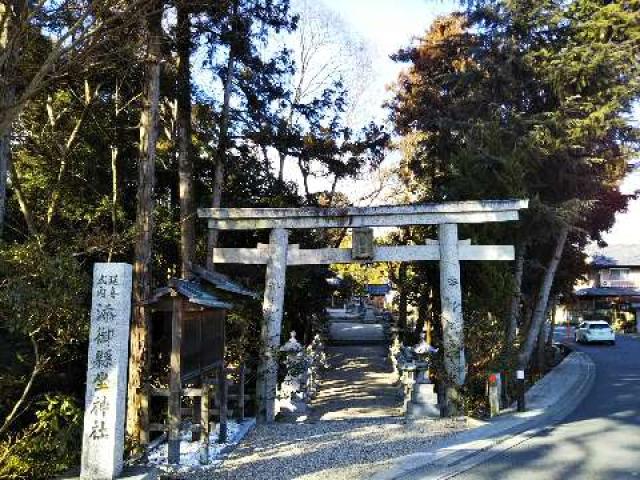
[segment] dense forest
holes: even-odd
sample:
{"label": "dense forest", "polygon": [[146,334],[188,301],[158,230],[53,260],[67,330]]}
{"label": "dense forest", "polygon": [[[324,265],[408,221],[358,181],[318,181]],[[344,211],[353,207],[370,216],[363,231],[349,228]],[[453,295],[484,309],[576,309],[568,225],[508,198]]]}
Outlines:
{"label": "dense forest", "polygon": [[[460,234],[478,243],[517,245],[514,265],[477,262],[463,266],[466,352],[469,370],[461,408],[474,409],[481,400],[485,372],[544,363],[544,322],[550,309],[584,272],[584,246],[600,239],[629,200],[618,188],[639,145],[629,114],[640,92],[640,3],[636,1],[577,0],[573,2],[482,0],[462,2],[459,12],[435,21],[421,38],[392,56],[405,67],[392,89],[386,124],[364,121],[355,113],[368,77],[375,69],[365,42],[351,32],[339,16],[314,2],[279,0],[129,0],[32,2],[0,0],[0,478],[47,478],[78,463],[85,375],[92,264],[116,260],[134,264],[134,303],[131,334],[130,392],[135,392],[145,374],[149,317],[142,303],[170,277],[190,278],[192,264],[225,270],[211,263],[214,246],[254,246],[267,241],[266,232],[210,232],[196,214],[196,207],[241,207],[344,206],[350,201],[339,189],[346,179],[362,178],[400,185],[384,200],[388,203],[418,203],[457,200],[528,198],[531,206],[518,224],[465,227]],[[409,344],[425,329],[436,346],[441,338],[437,263],[387,265],[384,270],[399,292],[399,323]],[[330,292],[326,279],[335,273],[323,268],[297,267],[288,271],[284,330],[296,329],[307,342],[321,321]],[[230,317],[236,333],[227,355],[235,358],[255,356],[261,306],[250,303]],[[304,247],[339,246],[346,231],[297,231],[289,240]],[[378,241],[393,244],[419,244],[438,235],[432,227],[406,227]],[[261,292],[264,271],[241,265],[233,269],[233,277]],[[138,429],[136,394],[129,394],[128,432],[134,445]],[[400,150],[402,161],[393,171],[374,172],[391,149]],[[415,307],[418,319],[407,329],[407,303]],[[326,190],[311,191],[310,179],[323,177]],[[286,180],[285,168],[295,169],[299,183]],[[340,272],[358,280],[362,272]]]}

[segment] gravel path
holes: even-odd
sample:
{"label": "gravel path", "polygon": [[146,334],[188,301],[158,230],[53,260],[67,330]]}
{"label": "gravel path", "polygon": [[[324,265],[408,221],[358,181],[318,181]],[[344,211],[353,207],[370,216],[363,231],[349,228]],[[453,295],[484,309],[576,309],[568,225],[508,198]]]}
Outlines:
{"label": "gravel path", "polygon": [[200,478],[228,480],[284,480],[289,479],[320,480],[355,480],[368,478],[395,457],[421,451],[427,448],[437,439],[466,429],[465,419],[419,420],[406,424],[399,415],[401,402],[391,369],[385,360],[386,350],[383,346],[332,346],[328,351],[331,366],[321,384],[321,390],[313,405],[313,412],[308,423],[263,425],[257,427],[224,462],[220,468],[201,472],[196,476]]}
{"label": "gravel path", "polygon": [[402,393],[399,387],[394,384],[396,377],[387,358],[387,347],[380,345],[368,345],[364,346],[334,346],[327,349],[329,369],[324,373],[319,393],[313,402],[313,418],[319,420],[330,420],[377,417],[401,416],[402,412]]}
{"label": "gravel path", "polygon": [[206,472],[206,478],[232,480],[281,480],[290,479],[321,480],[352,480],[369,478],[377,471],[385,468],[385,463],[397,456],[410,454],[426,449],[437,439],[460,431],[466,428],[465,420],[419,420],[406,425],[396,418],[343,421],[325,421],[307,424],[279,424],[267,426],[258,426],[224,462],[221,468]]}

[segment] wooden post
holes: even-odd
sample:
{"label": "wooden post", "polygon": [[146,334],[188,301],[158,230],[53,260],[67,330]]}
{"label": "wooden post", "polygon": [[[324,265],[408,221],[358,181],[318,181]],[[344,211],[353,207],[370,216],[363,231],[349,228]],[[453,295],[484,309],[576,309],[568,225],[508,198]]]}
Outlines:
{"label": "wooden post", "polygon": [[210,433],[209,422],[209,401],[211,389],[210,384],[203,380],[202,387],[201,405],[200,412],[200,448],[199,452],[200,456],[200,463],[204,465],[209,463],[209,437]]}
{"label": "wooden post", "polygon": [[173,299],[172,324],[172,334],[170,364],[170,379],[169,386],[170,390],[168,404],[169,424],[168,447],[168,463],[172,464],[176,464],[180,462],[180,435],[181,413],[181,357],[182,312],[183,313],[182,297],[176,295]]}
{"label": "wooden post", "polygon": [[146,383],[142,388],[140,394],[141,410],[140,414],[141,422],[140,440],[143,458],[143,460],[147,460],[148,446],[150,441],[149,418],[149,402],[150,396],[149,387]]}
{"label": "wooden post", "polygon": [[220,373],[218,379],[219,401],[220,402],[219,409],[220,414],[218,443],[226,443],[227,439],[227,414],[228,392],[225,367],[224,362],[220,368]]}
{"label": "wooden post", "polygon": [[238,409],[238,418],[239,422],[243,422],[245,417],[245,373],[246,375],[244,362],[240,367],[239,378]]}
{"label": "wooden post", "polygon": [[258,371],[258,383],[257,387],[258,413],[257,417],[260,422],[269,423],[275,421],[275,409],[278,368],[278,350],[280,346],[281,325],[283,314],[288,244],[288,230],[277,228],[270,232],[270,243],[271,253],[267,262],[266,277],[263,307],[263,323],[261,331],[261,356]]}
{"label": "wooden post", "polygon": [[[199,403],[196,398],[193,398],[192,411],[192,424],[196,425],[200,424],[200,421],[202,417],[202,398]],[[192,429],[192,439],[191,437],[192,442],[199,441],[201,437],[201,430]]]}
{"label": "wooden post", "polygon": [[438,230],[440,257],[440,287],[443,335],[444,364],[446,376],[446,394],[445,415],[450,416],[458,414],[460,405],[460,397],[458,389],[464,382],[466,374],[465,366],[462,307],[460,273],[460,266],[458,252],[458,224],[440,224]]}

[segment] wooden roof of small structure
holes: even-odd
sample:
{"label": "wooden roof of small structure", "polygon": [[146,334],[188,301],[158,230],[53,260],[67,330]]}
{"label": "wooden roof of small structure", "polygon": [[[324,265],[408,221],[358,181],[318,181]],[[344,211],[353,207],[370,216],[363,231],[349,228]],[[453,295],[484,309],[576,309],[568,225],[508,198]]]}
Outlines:
{"label": "wooden roof of small structure", "polygon": [[197,282],[186,280],[173,278],[168,281],[168,286],[156,290],[151,298],[147,303],[151,305],[157,303],[174,292],[178,293],[187,299],[190,303],[209,308],[216,309],[231,309],[233,305],[220,299],[210,292],[205,289]]}
{"label": "wooden roof of small structure", "polygon": [[232,294],[255,298],[259,297],[257,293],[245,287],[239,283],[231,279],[227,276],[221,273],[208,270],[198,265],[192,265],[191,270],[199,279],[208,283],[215,287],[215,288]]}

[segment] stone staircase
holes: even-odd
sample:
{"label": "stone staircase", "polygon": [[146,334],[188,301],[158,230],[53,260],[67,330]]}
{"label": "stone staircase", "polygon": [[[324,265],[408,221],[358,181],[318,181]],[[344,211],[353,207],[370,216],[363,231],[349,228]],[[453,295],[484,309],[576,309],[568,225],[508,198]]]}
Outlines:
{"label": "stone staircase", "polygon": [[328,340],[331,345],[387,345],[389,341],[389,327],[382,314],[378,313],[373,307],[367,307],[363,311],[355,312],[348,312],[341,309],[326,309],[329,316],[329,336]]}

